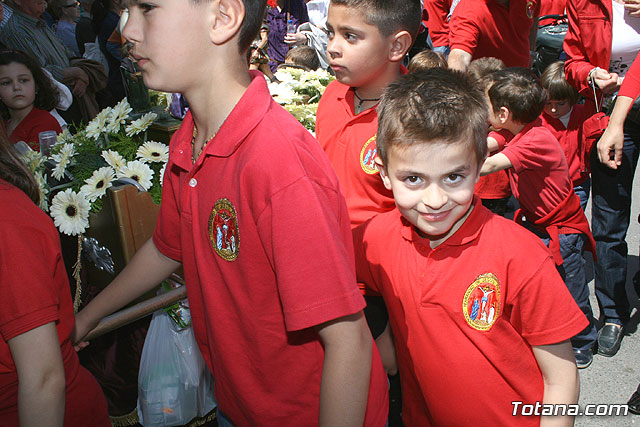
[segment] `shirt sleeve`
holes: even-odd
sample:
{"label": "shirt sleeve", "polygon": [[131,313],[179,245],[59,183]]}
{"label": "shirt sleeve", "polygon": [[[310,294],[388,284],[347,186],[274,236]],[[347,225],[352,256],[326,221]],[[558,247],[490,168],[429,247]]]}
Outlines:
{"label": "shirt sleeve", "polygon": [[[508,145],[501,151],[511,162],[514,169],[517,173],[521,171],[545,167],[548,167],[548,160],[553,154],[550,148],[550,142],[543,137],[532,135],[529,137],[520,139],[517,144]],[[557,143],[557,141],[551,141]]]}
{"label": "shirt sleeve", "polygon": [[519,291],[511,300],[510,322],[531,346],[555,344],[571,338],[588,326],[589,322],[575,302],[559,274],[551,258],[547,257],[531,275],[522,282]]}
{"label": "shirt sleeve", "polygon": [[449,41],[451,49],[460,49],[472,55],[478,45],[478,41],[480,34],[478,26],[473,20],[473,11],[466,7],[467,3],[471,4],[474,1],[462,1],[455,9],[449,23]]}
{"label": "shirt sleeve", "polygon": [[270,203],[257,220],[266,249],[274,267],[287,330],[301,330],[363,310],[365,304],[356,284],[352,241],[346,204],[338,188],[329,188],[313,181],[307,177],[302,177],[271,196]]}
{"label": "shirt sleeve", "polygon": [[35,228],[21,226],[17,227],[12,223],[0,225],[0,285],[0,300],[2,304],[0,311],[0,335],[7,341],[30,330],[50,322],[58,320],[59,298],[53,283],[57,258],[60,254],[48,241],[45,235]]}
{"label": "shirt sleeve", "polygon": [[618,94],[620,96],[625,96],[629,97],[633,99],[637,98],[640,93],[640,60],[637,56],[630,68],[625,75],[623,82]]}
{"label": "shirt sleeve", "polygon": [[370,223],[370,220],[353,229],[353,234],[356,274],[359,288],[364,295],[380,295],[376,282],[370,268],[371,264],[367,256],[367,248],[370,246],[366,240],[367,228]]}

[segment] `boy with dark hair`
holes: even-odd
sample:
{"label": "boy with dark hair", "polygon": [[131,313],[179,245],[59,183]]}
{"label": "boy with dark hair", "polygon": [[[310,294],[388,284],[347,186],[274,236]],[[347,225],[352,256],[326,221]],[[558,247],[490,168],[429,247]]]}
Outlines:
{"label": "boy with dark hair", "polygon": [[285,65],[291,65],[299,67],[307,71],[317,70],[320,65],[320,61],[316,53],[315,49],[309,46],[298,46],[290,49],[285,58]]}
{"label": "boy with dark hair", "polygon": [[490,106],[490,122],[496,129],[506,129],[515,135],[501,152],[489,157],[482,168],[482,175],[506,169],[510,179],[511,190],[521,206],[514,219],[541,237],[549,247],[560,273],[576,302],[589,320],[589,325],[572,339],[575,357],[579,368],[589,367],[593,357],[592,348],[596,338],[596,331],[589,299],[589,292],[585,275],[583,252],[585,245],[593,254],[595,246],[588,222],[580,205],[580,199],[574,192],[565,155],[556,138],[542,124],[539,117],[547,101],[546,93],[530,70],[522,68],[512,68],[497,72],[493,75],[496,79],[488,91]]}
{"label": "boy with dark hair", "polygon": [[581,207],[585,210],[589,198],[590,184],[589,176],[590,166],[589,156],[592,146],[587,146],[583,131],[583,125],[586,118],[584,111],[584,104],[578,105],[577,103],[579,96],[578,92],[565,78],[564,61],[557,61],[548,66],[541,76],[541,85],[547,91],[549,99],[540,117],[543,125],[554,135],[562,147],[567,160],[571,179],[576,193],[580,197]]}
{"label": "boy with dark hair", "polygon": [[154,234],[113,282],[77,315],[75,342],[82,338],[98,320],[151,289],[182,264],[184,271],[196,339],[215,381],[219,425],[384,425],[387,417],[387,381],[362,313],[364,302],[356,285],[348,214],[336,177],[318,144],[296,120],[272,100],[262,74],[247,70],[246,51],[261,26],[265,0],[222,0],[214,2],[183,0],[159,0],[133,5],[123,34],[133,45],[133,52],[148,87],[186,95],[191,108],[172,140],[164,181],[162,205]]}
{"label": "boy with dark hair", "polygon": [[[544,245],[533,235],[519,226],[488,211],[472,193],[486,154],[487,111],[483,93],[467,76],[450,70],[433,69],[405,76],[391,84],[383,96],[379,110],[378,151],[377,163],[385,186],[392,191],[398,209],[378,215],[354,230],[358,280],[371,291],[380,293],[386,302],[394,335],[403,392],[403,420],[405,425],[540,425],[540,417],[523,417],[511,402],[569,404],[578,402],[578,378],[568,339],[583,328],[587,322],[564,286]],[[461,405],[460,396],[468,396]]]}
{"label": "boy with dark hair", "polygon": [[[507,216],[508,203],[512,195],[506,170],[485,176],[481,176],[475,187],[475,193],[482,201],[483,205],[495,213],[502,216]],[[494,72],[505,68],[504,62],[498,58],[492,57],[485,57],[472,60],[467,71],[476,82],[481,85],[483,89],[487,88],[491,79],[489,75]],[[491,130],[487,138],[493,138],[499,147],[504,147],[506,140],[510,139],[514,136],[507,130],[495,131]]]}
{"label": "boy with dark hair", "polygon": [[329,32],[328,57],[336,78],[326,89],[319,103],[316,125],[316,135],[334,167],[344,191],[352,226],[356,226],[377,213],[394,209],[392,194],[384,188],[377,176],[378,172],[375,165],[377,116],[375,108],[385,87],[407,70],[400,64],[419,30],[421,14],[420,1],[413,0],[332,0],[326,25]]}

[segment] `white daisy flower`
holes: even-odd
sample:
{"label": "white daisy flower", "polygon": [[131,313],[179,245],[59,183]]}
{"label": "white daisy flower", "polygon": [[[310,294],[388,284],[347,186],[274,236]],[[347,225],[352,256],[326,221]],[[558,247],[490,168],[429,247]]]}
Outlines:
{"label": "white daisy flower", "polygon": [[74,144],[70,143],[65,143],[57,154],[54,154],[51,156],[56,163],[56,166],[52,172],[52,176],[58,180],[62,179],[62,178],[67,167],[70,164],[73,157],[76,153]]}
{"label": "white daisy flower", "polygon": [[72,142],[72,136],[69,131],[67,127],[57,136],[57,140],[56,144],[62,144],[70,142]]}
{"label": "white daisy flower", "polygon": [[58,192],[54,197],[51,204],[50,214],[54,220],[54,223],[62,233],[69,235],[77,235],[83,233],[89,225],[89,202],[81,195],[70,189]]}
{"label": "white daisy flower", "polygon": [[99,169],[93,172],[92,176],[85,181],[86,184],[81,187],[80,194],[87,198],[89,202],[92,202],[106,194],[107,189],[110,188],[115,177],[115,172],[111,167],[107,166]]}
{"label": "white daisy flower", "polygon": [[117,178],[127,177],[136,181],[146,190],[152,187],[153,170],[146,164],[140,161],[136,160],[134,161],[130,161],[122,168],[116,173]]}
{"label": "white daisy flower", "polygon": [[169,147],[166,145],[159,142],[153,141],[148,141],[138,148],[136,155],[140,159],[145,163],[156,162],[167,162],[169,155]]}
{"label": "white daisy flower", "polygon": [[107,120],[111,113],[111,108],[107,107],[100,112],[94,119],[90,121],[85,130],[86,135],[90,138],[97,139],[105,131]]}
{"label": "white daisy flower", "polygon": [[121,125],[124,124],[128,115],[132,110],[126,98],[124,98],[114,107],[112,109],[107,120],[106,131],[110,133],[117,133],[120,129]]}
{"label": "white daisy flower", "polygon": [[126,165],[126,161],[117,151],[109,150],[104,150],[101,155],[107,163],[110,166],[117,172]]}
{"label": "white daisy flower", "polygon": [[22,160],[27,166],[31,172],[35,172],[40,170],[46,159],[41,153],[33,150],[27,150],[21,157]]}
{"label": "white daisy flower", "polygon": [[157,114],[150,112],[135,120],[125,127],[125,132],[126,130],[126,135],[130,137],[145,131],[155,120],[157,118]]}

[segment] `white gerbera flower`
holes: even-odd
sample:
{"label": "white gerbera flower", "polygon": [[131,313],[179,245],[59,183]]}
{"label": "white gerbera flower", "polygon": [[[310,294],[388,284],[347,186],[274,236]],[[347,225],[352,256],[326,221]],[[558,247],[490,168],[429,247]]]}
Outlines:
{"label": "white gerbera flower", "polygon": [[117,172],[126,165],[126,161],[117,151],[109,150],[104,150],[101,154],[104,159],[107,163],[110,166]]}
{"label": "white gerbera flower", "polygon": [[138,148],[136,155],[140,159],[145,163],[156,162],[167,162],[169,154],[169,147],[166,145],[159,142],[153,141],[148,141]]}
{"label": "white gerbera flower", "polygon": [[117,172],[117,178],[127,177],[136,181],[147,191],[152,186],[153,170],[146,164],[140,161],[136,160],[134,161],[130,161],[123,167]]}
{"label": "white gerbera flower", "polygon": [[77,235],[83,233],[89,225],[88,216],[89,218],[89,202],[81,195],[69,189],[56,193],[52,201],[50,212],[56,226],[63,233],[69,235]]}
{"label": "white gerbera flower", "polygon": [[41,153],[33,150],[27,150],[21,157],[22,161],[26,164],[30,171],[35,173],[36,171],[40,170],[46,159]]}
{"label": "white gerbera flower", "polygon": [[150,112],[135,120],[133,122],[126,126],[125,131],[126,131],[126,135],[130,137],[145,131],[155,120],[157,118],[157,114]]}
{"label": "white gerbera flower", "polygon": [[67,127],[57,136],[57,140],[56,144],[62,144],[70,142],[72,142],[72,136],[69,131]]}
{"label": "white gerbera flower", "polygon": [[53,154],[51,157],[57,162],[56,166],[52,172],[52,176],[58,180],[62,179],[62,178],[67,167],[70,164],[73,157],[76,153],[74,144],[70,143],[65,143],[60,150],[58,154]]}
{"label": "white gerbera flower", "polygon": [[100,112],[94,119],[90,121],[85,130],[86,135],[90,138],[97,139],[106,129],[106,122],[111,113],[111,108],[107,107]]}
{"label": "white gerbera flower", "polygon": [[106,194],[107,189],[110,188],[115,177],[115,172],[111,167],[107,166],[99,169],[93,172],[92,176],[85,181],[86,184],[81,187],[80,193],[91,202],[96,200]]}
{"label": "white gerbera flower", "polygon": [[110,133],[117,133],[120,129],[121,125],[125,122],[128,115],[132,110],[126,98],[124,98],[112,109],[107,120],[106,131]]}

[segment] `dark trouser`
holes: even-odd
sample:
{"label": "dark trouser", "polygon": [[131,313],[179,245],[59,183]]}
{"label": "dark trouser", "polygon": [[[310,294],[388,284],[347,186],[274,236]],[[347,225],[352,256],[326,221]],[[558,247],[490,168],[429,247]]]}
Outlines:
{"label": "dark trouser", "polygon": [[629,302],[626,294],[627,258],[628,249],[626,241],[626,236],[630,221],[631,198],[633,178],[638,159],[640,140],[640,126],[627,119],[624,128],[624,142],[622,163],[617,170],[610,169],[599,162],[596,147],[592,153],[592,230],[596,243],[597,261],[595,265],[595,290],[600,308],[600,312],[605,321],[622,325],[629,319]]}
{"label": "dark trouser", "polygon": [[[589,325],[571,339],[572,345],[574,349],[583,350],[587,350],[592,348],[597,338],[597,332],[589,299],[589,288],[586,280],[585,267],[585,260],[583,255],[586,236],[580,233],[572,234],[559,234],[559,240],[560,250],[563,262],[557,269],[574,300],[589,321]],[[550,241],[548,234],[534,228],[525,221],[524,226],[532,231],[541,238],[544,243],[548,246]]]}

